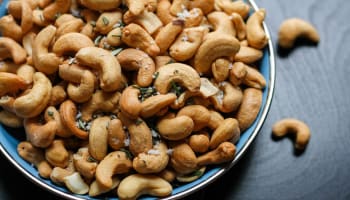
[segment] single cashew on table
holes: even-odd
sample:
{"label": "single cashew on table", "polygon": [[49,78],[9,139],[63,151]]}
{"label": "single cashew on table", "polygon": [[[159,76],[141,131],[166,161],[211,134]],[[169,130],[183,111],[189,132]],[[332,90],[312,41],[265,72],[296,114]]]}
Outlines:
{"label": "single cashew on table", "polygon": [[265,8],[254,11],[247,2],[239,0],[125,0],[60,0],[52,1],[23,0],[9,2],[8,14],[0,18],[0,112],[0,121],[4,126],[23,129],[26,140],[19,143],[17,149],[19,156],[36,168],[41,178],[46,179],[59,187],[66,187],[71,193],[94,197],[104,195],[126,199],[136,199],[144,195],[159,197],[171,196],[175,188],[199,178],[211,167],[230,162],[236,157],[236,145],[244,131],[254,123],[262,106],[263,91],[268,83],[259,69],[260,61],[268,41],[263,25],[266,13]]}

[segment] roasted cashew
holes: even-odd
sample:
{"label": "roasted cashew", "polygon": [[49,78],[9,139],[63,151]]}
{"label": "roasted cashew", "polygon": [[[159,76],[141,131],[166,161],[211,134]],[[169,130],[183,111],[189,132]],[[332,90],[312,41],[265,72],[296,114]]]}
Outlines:
{"label": "roasted cashew", "polygon": [[56,38],[58,38],[68,33],[76,32],[80,32],[82,29],[84,25],[84,23],[82,19],[73,17],[75,18],[71,19],[73,20],[66,21],[60,25],[57,29],[56,36]]}
{"label": "roasted cashew", "polygon": [[[188,99],[189,99],[196,96],[200,95],[200,92],[191,92],[187,90],[188,91],[185,91],[179,95],[179,97],[169,106],[173,109],[179,109],[185,106],[186,103]],[[204,84],[201,84],[201,88],[203,85]]]}
{"label": "roasted cashew", "polygon": [[94,45],[93,41],[88,37],[80,33],[77,33],[73,32],[71,33],[67,33],[58,38],[56,42],[54,43],[53,48],[53,52],[58,55],[56,56],[69,55],[73,55],[77,52],[82,48],[87,47],[93,47]]}
{"label": "roasted cashew", "polygon": [[156,56],[154,59],[156,67],[156,71],[157,70],[161,67],[167,64],[169,64],[175,61],[174,60],[172,57],[165,55],[161,56]]}
{"label": "roasted cashew", "polygon": [[121,11],[117,10],[118,11],[103,12],[99,17],[96,22],[96,31],[102,34],[106,34],[110,32],[116,24],[121,22],[122,18],[122,14],[123,15]]}
{"label": "roasted cashew", "polygon": [[110,92],[115,91],[121,89],[125,86],[124,82],[124,78],[122,76],[121,68],[117,60],[109,51],[96,47],[86,47],[79,50],[76,55],[76,58],[78,62],[89,67],[100,71],[100,86],[103,91]]}
{"label": "roasted cashew", "polygon": [[108,10],[112,10],[118,8],[122,2],[122,0],[83,0],[79,1],[81,5],[82,5],[92,10],[101,11]]}
{"label": "roasted cashew", "polygon": [[31,142],[33,146],[43,148],[45,148],[51,145],[54,140],[56,131],[57,131],[57,123],[54,121],[49,121],[44,124],[41,123],[39,117],[34,117],[36,118],[28,118],[24,119],[24,127],[26,135],[27,140]]}
{"label": "roasted cashew", "polygon": [[33,82],[33,76],[36,71],[34,67],[30,65],[26,64],[24,64],[20,66],[19,67],[16,71],[16,73],[17,75],[25,80],[27,84],[32,84]]}
{"label": "roasted cashew", "polygon": [[17,75],[12,73],[4,72],[0,72],[0,96],[3,96],[7,94],[14,94],[21,90],[26,89],[26,88],[28,85],[26,81],[24,79]]}
{"label": "roasted cashew", "polygon": [[0,97],[0,106],[5,110],[15,114],[15,110],[13,104],[15,100],[15,98],[14,97],[6,96],[8,95]]}
{"label": "roasted cashew", "polygon": [[244,19],[248,16],[251,8],[249,4],[248,5],[245,1],[239,0],[234,1],[228,0],[215,0],[215,2],[216,6],[225,12],[229,15],[230,15],[233,13],[238,13]]}
{"label": "roasted cashew", "polygon": [[56,106],[61,104],[65,99],[66,101],[67,96],[66,89],[66,84],[65,82],[61,82],[56,85],[52,87],[50,100],[48,105],[52,106]]}
{"label": "roasted cashew", "polygon": [[224,58],[218,58],[212,63],[211,70],[214,78],[217,82],[221,82],[226,80],[227,79],[229,75],[230,67],[232,67],[232,64],[228,59]]}
{"label": "roasted cashew", "polygon": [[197,162],[198,166],[205,166],[209,165],[225,163],[226,162],[231,161],[235,158],[236,148],[234,144],[230,142],[223,142],[215,149],[197,157]]}
{"label": "roasted cashew", "polygon": [[163,24],[167,24],[171,22],[175,19],[175,16],[171,15],[171,13],[169,11],[172,5],[169,0],[159,0],[158,3],[156,12],[159,19],[161,20]]}
{"label": "roasted cashew", "polygon": [[187,11],[188,13],[187,7],[188,9],[189,4],[189,0],[173,0],[171,6],[168,11],[169,12],[174,16],[178,15],[178,13],[186,12]]}
{"label": "roasted cashew", "polygon": [[178,19],[183,19],[185,22],[185,26],[186,28],[195,27],[199,26],[202,22],[204,18],[204,16],[203,12],[200,8],[194,7],[196,8],[192,8],[190,11],[189,10],[187,15],[186,13],[184,17],[177,15],[178,17]]}
{"label": "roasted cashew", "polygon": [[288,134],[294,134],[295,136],[295,141],[294,143],[295,149],[300,150],[304,150],[308,143],[310,139],[311,135],[310,130],[306,123],[300,120],[293,118],[287,118],[280,120],[275,123],[272,128],[272,134],[276,137],[283,137]]}
{"label": "roasted cashew", "polygon": [[100,185],[96,180],[91,183],[90,185],[89,192],[89,196],[94,197],[105,193],[110,191],[114,189],[119,186],[120,180],[118,177],[112,177],[112,187],[110,188],[106,188]]}
{"label": "roasted cashew", "polygon": [[0,113],[0,123],[8,127],[15,128],[19,128],[23,126],[23,119],[19,117],[15,114],[6,110],[1,110]]}
{"label": "roasted cashew", "polygon": [[44,18],[48,20],[52,21],[56,19],[58,15],[68,12],[70,8],[72,0],[56,0],[50,4],[46,7],[44,8],[43,13]]}
{"label": "roasted cashew", "polygon": [[190,66],[185,64],[179,63],[172,63],[163,66],[157,70],[158,74],[158,76],[154,82],[155,87],[159,93],[163,94],[167,93],[170,88],[172,83],[174,82],[178,83],[188,89],[189,91],[194,92],[199,91],[200,87],[200,78],[197,72]]}
{"label": "roasted cashew", "polygon": [[33,117],[38,115],[45,109],[48,104],[50,100],[52,87],[51,82],[44,74],[40,72],[36,72],[33,76],[33,86],[29,92],[17,98],[16,99],[13,104],[14,110],[17,115],[21,117],[26,118]]}
{"label": "roasted cashew", "polygon": [[50,106],[46,108],[45,112],[44,117],[46,121],[56,121],[57,125],[56,135],[64,138],[68,138],[68,137],[72,136],[72,134],[70,130],[63,124],[60,113],[59,112],[54,106]]}
{"label": "roasted cashew", "polygon": [[167,94],[161,94],[154,96],[152,96],[148,98],[141,103],[141,108],[140,115],[144,118],[148,118],[153,116],[163,109],[165,108],[174,102],[176,99],[177,98],[175,94],[171,93]]}
{"label": "roasted cashew", "polygon": [[88,193],[89,189],[89,187],[85,182],[78,172],[74,172],[73,174],[64,177],[64,183],[65,185],[72,193],[77,194],[84,194]]}
{"label": "roasted cashew", "polygon": [[177,117],[182,116],[187,116],[191,118],[193,120],[194,124],[193,130],[196,131],[198,131],[205,127],[210,119],[210,113],[208,110],[208,109],[201,105],[188,105],[179,110],[178,114],[177,112]]}
{"label": "roasted cashew", "polygon": [[11,38],[16,41],[19,42],[22,40],[23,32],[22,34],[22,29],[16,22],[13,16],[11,15],[7,15],[0,18],[0,30],[2,34],[3,37],[7,37]]}
{"label": "roasted cashew", "polygon": [[280,25],[278,35],[278,43],[280,47],[285,48],[292,48],[295,42],[298,38],[305,38],[315,43],[319,43],[320,37],[318,33],[316,28],[313,25],[306,21],[302,19],[296,18],[291,18],[286,20]]}
{"label": "roasted cashew", "polygon": [[109,93],[99,90],[97,90],[92,96],[90,100],[84,103],[81,108],[82,118],[84,121],[88,121],[92,119],[93,114],[97,113],[98,112],[108,112],[116,114],[119,108],[119,102],[120,96],[121,96],[119,92]]}
{"label": "roasted cashew", "polygon": [[209,134],[208,133],[204,131],[200,131],[200,132],[193,134],[189,137],[188,143],[190,147],[191,147],[194,152],[198,153],[202,153],[207,152],[209,148],[210,142]]}
{"label": "roasted cashew", "polygon": [[61,64],[62,60],[62,59],[57,56],[57,55],[53,53],[49,53],[48,50],[50,44],[53,40],[56,32],[56,28],[54,26],[50,25],[40,31],[37,35],[34,41],[32,54],[34,66],[37,70],[46,74],[52,74],[56,72],[58,68],[59,64]]}
{"label": "roasted cashew", "polygon": [[145,52],[152,57],[157,56],[160,52],[160,50],[158,46],[154,40],[148,32],[141,27],[141,26],[134,23],[131,23],[123,28],[122,35],[122,40],[123,42],[131,47],[135,48],[139,48],[141,50]]}
{"label": "roasted cashew", "polygon": [[89,135],[88,132],[85,131],[77,127],[76,122],[76,116],[78,112],[77,107],[71,100],[65,100],[60,106],[59,112],[61,116],[61,118],[63,125],[67,127],[70,131],[73,134],[77,137],[81,139],[87,139]]}
{"label": "roasted cashew", "polygon": [[145,10],[147,2],[146,0],[137,1],[131,0],[126,0],[125,3],[132,15],[137,16],[139,15]]}
{"label": "roasted cashew", "polygon": [[150,85],[153,81],[153,75],[155,71],[155,64],[153,60],[149,55],[142,51],[137,49],[130,48],[122,50],[117,56],[117,59],[121,66],[124,70],[131,71],[138,70],[137,79],[136,83],[141,87],[146,87]]}
{"label": "roasted cashew", "polygon": [[159,197],[165,197],[171,194],[172,190],[172,187],[169,182],[159,177],[154,175],[138,174],[132,174],[123,179],[120,183],[117,190],[118,196],[121,200],[133,199],[137,199],[138,197],[142,195],[147,194]]}
{"label": "roasted cashew", "polygon": [[169,53],[175,60],[180,61],[184,61],[189,59],[193,57],[201,44],[202,41],[207,30],[203,27],[193,27],[189,28],[185,28],[177,38],[174,43],[173,42],[169,49]]}
{"label": "roasted cashew", "polygon": [[33,24],[38,26],[40,27],[44,27],[50,25],[50,21],[45,19],[43,15],[43,10],[38,9],[34,9],[32,13],[33,23]]}
{"label": "roasted cashew", "polygon": [[158,176],[162,178],[170,183],[174,181],[176,177],[176,172],[170,168],[167,168],[161,171],[162,172],[155,174]]}
{"label": "roasted cashew", "polygon": [[50,180],[54,183],[59,185],[63,185],[64,183],[64,178],[67,176],[71,175],[76,171],[72,170],[69,170],[65,168],[58,167],[54,167],[52,170],[52,171],[50,175]]}
{"label": "roasted cashew", "polygon": [[263,54],[263,53],[261,50],[246,46],[241,46],[240,50],[235,54],[234,59],[234,61],[238,62],[242,62],[247,64],[251,64],[254,63],[262,58]]}
{"label": "roasted cashew", "polygon": [[241,88],[232,85],[231,83],[227,82],[221,82],[219,87],[221,90],[215,95],[210,97],[210,99],[216,109],[220,110],[221,112],[228,113],[232,112],[237,110],[240,105],[242,101],[243,95]]}
{"label": "roasted cashew", "polygon": [[22,34],[26,34],[32,27],[33,26],[32,13],[32,9],[27,1],[10,1],[8,4],[8,11],[14,18],[19,19],[20,19],[21,23]]}
{"label": "roasted cashew", "polygon": [[55,139],[57,140],[53,140],[51,144],[45,150],[45,157],[48,162],[53,166],[55,167],[59,167],[64,168],[68,166],[69,158],[69,154],[66,148],[65,148],[63,140]]}
{"label": "roasted cashew", "polygon": [[165,53],[175,40],[178,34],[180,34],[183,29],[184,25],[184,21],[179,19],[177,19],[170,22],[160,29],[160,30],[155,38],[155,41],[160,49],[160,53],[162,54]]}
{"label": "roasted cashew", "polygon": [[106,43],[112,46],[120,46],[122,43],[121,37],[122,35],[122,27],[117,27],[115,28],[108,33],[106,39]]}
{"label": "roasted cashew", "polygon": [[44,153],[42,149],[34,146],[29,142],[27,141],[21,141],[17,146],[17,151],[20,156],[21,157],[28,162],[33,164],[37,169],[39,173],[40,176],[44,178],[49,178],[52,171],[52,167],[49,164],[45,159]]}
{"label": "roasted cashew", "polygon": [[107,155],[108,147],[108,127],[110,120],[110,118],[106,116],[102,117],[99,117],[93,120],[91,126],[91,128],[89,132],[89,145],[88,147],[90,155],[95,159],[99,161],[100,161]]}
{"label": "roasted cashew", "polygon": [[142,108],[141,103],[138,98],[138,97],[140,94],[140,90],[137,88],[133,86],[130,86],[123,90],[123,91],[121,95],[119,103],[121,112],[129,118],[131,119],[135,119],[138,118]]}
{"label": "roasted cashew", "polygon": [[230,15],[231,20],[234,25],[235,31],[236,29],[236,34],[237,38],[241,41],[245,39],[246,37],[246,25],[242,16],[235,12]]}
{"label": "roasted cashew", "polygon": [[189,2],[189,9],[197,8],[201,9],[204,14],[207,15],[209,13],[214,10],[214,4],[215,0],[194,0]]}
{"label": "roasted cashew", "polygon": [[246,64],[246,68],[247,74],[243,80],[243,84],[248,85],[246,86],[253,87],[259,89],[264,89],[266,86],[266,81],[263,75],[256,69],[247,65]]}
{"label": "roasted cashew", "polygon": [[255,120],[260,110],[262,103],[262,93],[261,89],[252,88],[248,88],[243,91],[243,97],[242,102],[237,112],[235,117],[238,121],[241,132],[242,132],[251,126],[251,125]]}
{"label": "roasted cashew", "polygon": [[[236,30],[233,23],[231,22],[231,18],[226,13],[218,11],[216,11],[209,14],[208,14],[207,18],[209,22],[210,23],[214,26],[214,30],[223,34],[226,34],[232,36],[236,36]],[[210,34],[212,34],[211,32]],[[207,37],[209,37],[208,35]]]}
{"label": "roasted cashew", "polygon": [[226,118],[214,131],[211,136],[210,141],[210,149],[214,149],[216,148],[222,143],[226,141],[231,141],[229,142],[235,143],[239,140],[240,136],[240,132],[239,125],[237,120],[233,118]]}
{"label": "roasted cashew", "polygon": [[198,97],[200,97],[207,98],[214,95],[219,92],[219,91],[218,87],[207,78],[205,77],[200,77],[201,81],[200,92],[201,96]]}
{"label": "roasted cashew", "polygon": [[126,146],[127,135],[126,134],[123,128],[123,126],[122,122],[118,119],[111,119],[110,123],[109,121],[108,132],[108,141],[109,147],[110,147],[114,150],[120,150],[121,148]]}
{"label": "roasted cashew", "polygon": [[0,40],[0,61],[4,60],[8,58],[11,58],[15,64],[20,64],[25,62],[27,54],[24,48],[15,41],[13,39],[6,37],[1,37]]}
{"label": "roasted cashew", "polygon": [[94,92],[95,88],[95,84],[97,83],[96,76],[89,70],[85,68],[80,67],[79,65],[74,64],[68,65],[70,64],[63,64],[59,66],[59,75],[62,79],[70,82],[68,85],[67,89],[67,93],[70,98],[74,101],[80,103],[82,103],[88,101],[92,96]]}
{"label": "roasted cashew", "polygon": [[113,185],[113,181],[112,176],[116,174],[121,174],[129,172],[132,168],[132,163],[128,156],[125,152],[121,151],[113,151],[104,157],[103,159],[98,165],[96,169],[96,181],[101,185],[106,188],[111,188]]}
{"label": "roasted cashew", "polygon": [[161,21],[155,13],[151,12],[149,12],[145,10],[139,15],[135,16],[131,14],[131,11],[127,11],[123,16],[123,19],[126,24],[134,23],[139,25],[141,26],[151,35],[158,31],[163,25]]}
{"label": "roasted cashew", "polygon": [[213,130],[214,130],[222,124],[224,120],[224,117],[221,115],[222,114],[214,110],[209,110],[210,114],[210,120],[208,122],[208,127],[212,129]]}
{"label": "roasted cashew", "polygon": [[241,62],[234,62],[230,71],[229,77],[229,81],[235,86],[239,86],[243,81],[247,75],[247,68],[245,64]]}
{"label": "roasted cashew", "polygon": [[164,142],[161,142],[157,144],[150,150],[139,154],[133,159],[133,167],[138,173],[143,174],[158,173],[162,171],[168,165],[169,157],[167,153],[168,148]]}
{"label": "roasted cashew", "polygon": [[191,134],[193,130],[194,125],[194,121],[188,116],[181,116],[175,117],[175,115],[171,113],[163,117],[158,121],[156,126],[159,133],[162,137],[168,140],[180,140],[185,138]]}
{"label": "roasted cashew", "polygon": [[177,173],[182,174],[187,174],[192,172],[196,170],[197,168],[197,158],[194,151],[191,148],[187,143],[181,142],[179,143],[171,144],[170,146],[173,150],[173,151],[170,157],[170,165]]}
{"label": "roasted cashew", "polygon": [[88,147],[82,147],[78,149],[78,151],[74,154],[73,155],[73,160],[74,166],[77,172],[78,172],[85,178],[89,180],[92,180],[95,176],[96,169],[98,164],[96,160],[92,159],[91,155],[89,153]]}
{"label": "roasted cashew", "polygon": [[268,41],[268,39],[263,27],[263,22],[265,18],[266,13],[265,9],[258,9],[260,10],[254,12],[248,19],[246,23],[247,39],[249,46],[253,47],[257,49],[262,49],[267,45]]}

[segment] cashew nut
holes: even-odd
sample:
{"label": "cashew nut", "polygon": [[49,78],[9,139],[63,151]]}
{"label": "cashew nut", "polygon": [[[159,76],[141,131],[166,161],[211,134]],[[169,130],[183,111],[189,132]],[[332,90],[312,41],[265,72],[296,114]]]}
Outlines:
{"label": "cashew nut", "polygon": [[57,125],[57,128],[56,135],[61,137],[66,138],[72,136],[72,134],[70,130],[63,124],[60,113],[59,112],[54,106],[51,106],[47,107],[45,112],[44,117],[46,121],[56,121]]}
{"label": "cashew nut", "polygon": [[19,76],[15,74],[6,72],[0,72],[0,96],[3,96],[7,94],[14,94],[19,91],[24,89],[28,86],[25,80]]}
{"label": "cashew nut", "polygon": [[89,187],[85,182],[78,172],[74,172],[74,173],[68,176],[64,177],[64,182],[66,186],[72,193],[77,194],[84,194],[88,193],[89,189]]}
{"label": "cashew nut", "polygon": [[209,140],[209,135],[208,133],[204,131],[201,131],[195,134],[192,134],[189,138],[188,143],[190,147],[191,147],[194,152],[199,153],[203,153],[208,151],[209,147],[210,139]]}
{"label": "cashew nut", "polygon": [[191,118],[193,120],[194,124],[193,131],[198,131],[205,127],[210,119],[210,113],[208,110],[208,109],[201,105],[188,105],[179,110],[178,114],[177,112],[177,117],[182,116],[187,116]]}
{"label": "cashew nut", "polygon": [[196,170],[197,168],[197,158],[194,151],[191,148],[187,143],[181,142],[179,143],[171,144],[170,147],[172,147],[173,151],[170,157],[170,165],[177,173],[182,174],[187,174],[192,172]]}
{"label": "cashew nut", "polygon": [[133,14],[131,15],[137,16],[141,14],[145,9],[147,1],[145,0],[138,1],[130,0],[126,0],[125,2],[126,6],[130,9],[128,10]]}
{"label": "cashew nut", "polygon": [[163,24],[167,24],[173,21],[175,18],[169,11],[172,5],[169,0],[159,0],[158,3],[156,12],[159,19],[161,20]]}
{"label": "cashew nut", "polygon": [[294,134],[295,136],[295,145],[294,145],[297,150],[304,150],[310,140],[311,134],[310,130],[306,123],[300,120],[293,118],[286,118],[281,120],[280,120],[275,123],[272,128],[272,132],[274,136],[279,137],[283,137],[288,134]]}
{"label": "cashew nut", "polygon": [[92,158],[90,154],[89,153],[88,147],[82,147],[78,149],[77,153],[73,154],[73,161],[76,171],[80,173],[83,177],[89,180],[92,180],[95,176],[96,169],[98,164],[96,160]]}
{"label": "cashew nut", "polygon": [[212,102],[215,108],[216,108],[222,112],[227,113],[229,113],[237,110],[240,105],[242,101],[243,95],[241,88],[233,86],[231,83],[227,82],[221,82],[219,88],[222,89],[217,94],[210,97],[210,99]]}
{"label": "cashew nut", "polygon": [[6,110],[1,110],[0,113],[0,123],[8,127],[15,128],[19,128],[23,126],[23,119],[19,117],[15,114]]}
{"label": "cashew nut", "polygon": [[118,119],[113,119],[109,122],[108,131],[108,143],[110,147],[114,150],[118,150],[125,146],[125,142],[127,138],[127,136],[123,128],[123,126],[122,122]]}
{"label": "cashew nut", "polygon": [[157,173],[163,170],[167,166],[169,159],[169,157],[167,153],[168,148],[164,142],[159,142],[161,143],[156,144],[153,148],[146,152],[141,153],[136,156],[133,160],[133,167],[138,173],[142,174]]}
{"label": "cashew nut", "polygon": [[82,5],[92,10],[100,11],[109,10],[115,9],[119,7],[122,2],[122,0],[82,0],[80,1],[81,5]]}
{"label": "cashew nut", "polygon": [[189,2],[189,9],[196,8],[197,8],[201,9],[204,14],[207,14],[214,10],[214,4],[215,0],[194,0]]}
{"label": "cashew nut", "polygon": [[140,115],[144,118],[148,118],[153,116],[166,107],[174,102],[176,99],[177,98],[175,94],[171,93],[167,94],[161,94],[154,96],[152,96],[148,98],[141,103],[141,108]]}
{"label": "cashew nut", "polygon": [[263,27],[263,22],[265,18],[266,13],[265,9],[258,9],[260,10],[254,12],[248,19],[246,23],[247,38],[249,46],[253,47],[257,49],[262,49],[267,45],[268,41],[268,39]]}
{"label": "cashew nut", "polygon": [[52,87],[50,100],[48,105],[52,106],[56,106],[61,104],[65,99],[66,101],[67,96],[66,89],[66,83],[63,81]]}
{"label": "cashew nut", "polygon": [[183,175],[178,175],[176,176],[176,180],[183,183],[194,182],[192,181],[196,180],[201,177],[204,173],[206,169],[206,167],[205,166],[189,174]]}
{"label": "cashew nut", "polygon": [[15,64],[20,64],[25,62],[27,54],[24,48],[17,43],[17,42],[10,38],[6,37],[1,37],[0,40],[0,61],[4,60],[8,58],[11,58]]}
{"label": "cashew nut", "polygon": [[234,159],[236,151],[236,148],[234,144],[230,142],[223,142],[215,149],[197,157],[197,162],[198,166],[203,166],[217,164],[225,163],[226,162],[231,161]]}
{"label": "cashew nut", "polygon": [[138,174],[132,174],[123,179],[120,183],[117,190],[118,196],[121,200],[133,199],[137,199],[138,197],[142,195],[147,194],[159,197],[165,197],[171,194],[172,190],[172,187],[169,182],[159,177],[154,175]]}
{"label": "cashew nut", "polygon": [[127,11],[123,16],[123,20],[124,20],[126,24],[133,23],[137,24],[141,26],[151,35],[153,34],[160,29],[163,25],[161,21],[155,13],[151,12],[149,12],[145,10],[139,15],[135,16],[131,14],[131,11]]}
{"label": "cashew nut", "polygon": [[159,48],[160,48],[160,52],[161,54],[165,53],[175,40],[178,34],[180,34],[183,29],[184,25],[184,21],[182,20],[177,19],[170,22],[161,29],[155,38],[155,41]]}
{"label": "cashew nut", "polygon": [[208,127],[212,129],[213,130],[214,130],[221,125],[221,124],[224,120],[224,117],[218,112],[214,110],[209,110],[210,114],[210,120],[208,122]]}
{"label": "cashew nut", "polygon": [[67,167],[69,159],[69,154],[66,148],[65,148],[63,140],[55,139],[57,140],[53,140],[51,144],[45,150],[45,157],[48,162],[53,166],[55,167],[59,167],[63,168]]}
{"label": "cashew nut", "polygon": [[77,52],[82,48],[86,47],[90,47],[94,46],[94,44],[90,38],[80,33],[79,33],[71,32],[73,33],[69,33],[65,34],[58,38],[58,40],[54,43],[53,48],[53,52],[57,54],[57,56],[67,55],[72,54],[74,55]]}
{"label": "cashew nut", "polygon": [[44,178],[49,178],[52,171],[52,167],[49,164],[45,159],[44,153],[42,149],[34,146],[29,142],[27,141],[21,141],[17,146],[17,151],[20,156],[21,157],[28,162],[34,164],[38,171],[40,176]]}
{"label": "cashew nut", "polygon": [[24,118],[33,117],[38,115],[45,109],[48,104],[50,100],[52,87],[51,82],[44,74],[40,72],[36,72],[33,76],[33,86],[29,92],[20,97],[16,98],[13,104],[14,110],[17,115]]}
{"label": "cashew nut", "polygon": [[313,25],[306,21],[302,19],[296,18],[291,18],[286,20],[280,25],[278,35],[278,43],[280,47],[285,48],[292,48],[295,42],[298,38],[305,38],[315,43],[319,43],[320,37],[318,33],[316,28]]}
{"label": "cashew nut", "polygon": [[132,168],[132,163],[125,152],[121,151],[114,151],[105,156],[98,165],[96,169],[96,181],[101,185],[106,188],[111,188],[113,185],[113,175],[117,174],[121,174],[129,172]]}
{"label": "cashew nut", "polygon": [[198,91],[200,88],[200,78],[197,72],[190,66],[185,64],[179,63],[172,63],[163,66],[157,70],[158,74],[158,76],[154,82],[155,87],[159,93],[163,94],[167,93],[170,88],[172,83],[174,82],[178,83],[188,89],[189,91],[194,92]]}
{"label": "cashew nut", "polygon": [[129,118],[134,119],[136,119],[141,111],[142,108],[141,103],[138,98],[139,94],[140,96],[140,91],[137,87],[131,86],[130,86],[123,90],[123,91],[121,95],[119,103],[121,112]]}
{"label": "cashew nut", "polygon": [[89,192],[89,196],[94,197],[100,195],[104,193],[106,193],[114,189],[119,186],[120,180],[118,177],[112,177],[112,187],[110,188],[106,188],[100,185],[96,180],[91,183],[90,185]]}
{"label": "cashew nut", "polygon": [[239,86],[243,81],[247,75],[247,68],[245,64],[241,62],[235,62],[234,64],[233,62],[232,69],[230,71],[229,77],[229,81],[235,86]]}
{"label": "cashew nut", "polygon": [[21,23],[22,34],[24,34],[28,32],[32,27],[33,23],[32,18],[32,9],[27,1],[10,1],[8,4],[8,11],[11,15],[17,19],[20,19]]}
{"label": "cashew nut", "polygon": [[82,19],[73,17],[73,19],[68,21],[64,21],[57,29],[56,34],[56,38],[59,38],[64,35],[68,33],[76,32],[80,32],[82,29],[84,25],[84,23]]}
{"label": "cashew nut", "polygon": [[76,55],[76,58],[78,62],[89,67],[100,71],[100,86],[104,91],[109,92],[115,91],[120,89],[124,87],[124,78],[122,77],[121,68],[117,60],[109,51],[96,47],[86,47],[79,50]]}
{"label": "cashew nut", "polygon": [[232,68],[232,64],[228,59],[222,58],[218,58],[220,59],[216,59],[214,63],[213,61],[211,68],[213,75],[213,76],[217,82],[221,82],[226,80],[229,75],[229,71],[231,66]]}
{"label": "cashew nut", "polygon": [[256,62],[262,58],[263,54],[263,53],[261,50],[246,46],[241,46],[240,50],[237,53],[234,57],[234,61],[238,62],[242,62],[246,64],[251,64]]}
{"label": "cashew nut", "polygon": [[216,148],[222,143],[229,140],[233,143],[235,143],[239,140],[240,136],[240,132],[239,125],[237,120],[233,118],[226,118],[215,130],[212,134],[211,138],[210,139],[210,149],[214,149]]}
{"label": "cashew nut", "polygon": [[255,121],[255,120],[260,110],[262,103],[262,91],[259,89],[252,88],[248,88],[243,91],[243,97],[242,102],[236,114],[236,119],[238,120],[240,129],[241,131],[242,132],[252,125],[251,124]]}
{"label": "cashew nut", "polygon": [[232,13],[230,16],[231,20],[234,25],[236,32],[237,38],[241,41],[245,39],[246,37],[246,25],[242,16],[237,13]]}
{"label": "cashew nut", "polygon": [[99,17],[96,22],[96,31],[102,34],[106,34],[112,30],[115,24],[121,21],[122,19],[122,15],[121,11],[117,10],[118,11],[103,12]]}
{"label": "cashew nut", "polygon": [[243,84],[248,85],[246,86],[253,87],[258,89],[262,89],[265,88],[266,84],[266,81],[263,75],[256,69],[247,65],[246,64],[246,68],[247,74],[243,80]]}
{"label": "cashew nut", "polygon": [[11,15],[7,15],[0,18],[0,30],[2,34],[2,36],[11,38],[16,41],[19,42],[21,41],[23,35],[22,30],[22,28],[18,25],[17,24],[13,16]]}
{"label": "cashew nut", "polygon": [[248,5],[245,1],[239,0],[234,1],[228,0],[215,0],[215,4],[222,10],[228,14],[230,15],[233,13],[238,13],[244,19],[248,16],[251,8],[249,4]]}
{"label": "cashew nut", "polygon": [[51,4],[44,8],[43,13],[44,18],[51,21],[55,20],[57,18],[57,14],[58,15],[68,12],[70,8],[72,0],[55,0],[55,1],[51,3]]}
{"label": "cashew nut", "polygon": [[191,134],[193,130],[194,125],[194,121],[188,116],[181,116],[175,117],[173,113],[172,115],[171,113],[163,117],[158,121],[156,126],[160,135],[164,138],[168,140],[180,140],[185,138]]}
{"label": "cashew nut", "polygon": [[91,126],[91,128],[89,132],[89,147],[88,147],[90,155],[95,159],[99,161],[103,159],[107,154],[108,148],[108,127],[110,120],[110,118],[106,116],[102,117],[99,117],[93,120]]}
{"label": "cashew nut", "polygon": [[117,56],[117,59],[123,69],[129,71],[138,70],[137,80],[136,83],[141,87],[146,87],[150,85],[153,81],[153,75],[155,71],[155,64],[153,60],[149,55],[144,52],[143,51],[131,48],[130,48],[122,50]]}
{"label": "cashew nut", "polygon": [[44,124],[41,123],[39,117],[34,117],[36,118],[28,118],[24,119],[24,126],[27,140],[31,142],[33,146],[38,147],[45,148],[51,145],[54,140],[56,131],[57,131],[57,125],[56,121],[49,121]]}

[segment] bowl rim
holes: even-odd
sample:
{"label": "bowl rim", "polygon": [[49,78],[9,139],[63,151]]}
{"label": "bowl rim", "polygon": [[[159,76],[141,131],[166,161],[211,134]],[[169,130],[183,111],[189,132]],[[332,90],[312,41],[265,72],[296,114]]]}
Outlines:
{"label": "bowl rim", "polygon": [[[271,106],[274,93],[275,86],[276,72],[275,57],[273,45],[268,27],[264,20],[263,27],[265,32],[268,38],[268,43],[267,48],[269,59],[269,76],[270,78],[267,85],[267,94],[266,101],[262,110],[260,110],[260,118],[257,122],[256,126],[240,150],[236,155],[233,161],[223,167],[213,175],[207,179],[192,187],[188,189],[172,195],[161,199],[166,200],[171,200],[183,198],[207,186],[215,181],[222,176],[232,168],[243,156],[260,131],[267,117],[267,115]],[[86,198],[72,195],[75,194],[70,194],[52,187],[41,180],[38,179],[18,163],[3,146],[0,142],[0,151],[4,156],[8,160],[14,165],[16,169],[20,171],[25,177],[38,186],[56,195],[56,196],[65,198],[71,200],[82,200]],[[255,0],[245,0],[251,5],[254,11],[258,10],[259,8],[255,2]],[[2,3],[8,3],[8,1],[6,0]]]}

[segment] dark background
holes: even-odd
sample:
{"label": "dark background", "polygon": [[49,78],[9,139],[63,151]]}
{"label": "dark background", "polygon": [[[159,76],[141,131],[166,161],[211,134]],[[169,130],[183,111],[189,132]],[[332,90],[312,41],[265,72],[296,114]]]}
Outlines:
{"label": "dark background", "polygon": [[[275,93],[270,111],[263,127],[259,134],[242,159],[230,171],[206,188],[187,197],[186,199],[237,199],[250,200],[266,199],[270,200],[299,199],[326,199],[350,199],[350,107],[350,91],[349,87],[350,63],[350,55],[349,51],[350,43],[350,0],[256,0],[259,7],[265,8],[267,12],[266,22],[270,30],[276,53],[276,82]],[[0,200],[34,198],[47,199],[59,199],[51,194],[37,187],[21,175],[4,157],[0,155]],[[315,25],[321,35],[321,41],[317,46],[302,42],[289,52],[279,52],[276,46],[278,28],[282,21],[291,17],[298,17],[306,20]],[[291,140],[286,138],[278,141],[273,140],[271,136],[271,128],[274,122],[285,117],[294,117],[305,121],[310,127],[312,134],[310,142],[305,152],[299,155],[295,154]]]}

